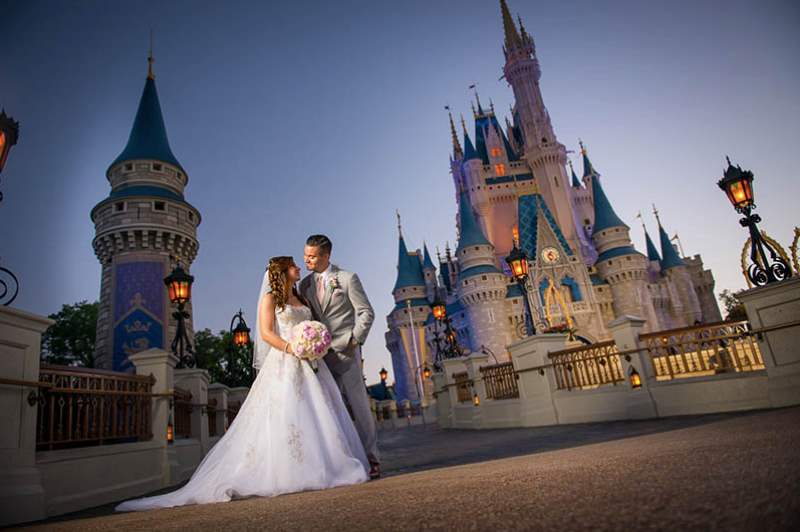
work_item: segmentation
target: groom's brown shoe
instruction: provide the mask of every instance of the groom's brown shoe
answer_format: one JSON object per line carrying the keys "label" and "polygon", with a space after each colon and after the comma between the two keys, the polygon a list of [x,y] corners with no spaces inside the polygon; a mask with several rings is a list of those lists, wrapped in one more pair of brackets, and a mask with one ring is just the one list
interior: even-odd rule
{"label": "groom's brown shoe", "polygon": [[378,462],[370,462],[370,469],[369,474],[370,480],[375,480],[380,478],[381,476],[380,465]]}

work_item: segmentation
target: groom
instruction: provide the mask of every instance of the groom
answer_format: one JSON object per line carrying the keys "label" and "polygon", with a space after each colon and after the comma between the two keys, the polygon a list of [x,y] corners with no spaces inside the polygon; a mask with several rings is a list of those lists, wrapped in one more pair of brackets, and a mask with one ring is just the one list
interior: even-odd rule
{"label": "groom", "polygon": [[326,235],[312,235],[307,239],[304,251],[304,262],[311,273],[300,282],[300,292],[310,302],[317,318],[328,327],[333,337],[330,352],[325,356],[325,360],[339,387],[351,406],[356,428],[370,463],[370,479],[380,478],[380,468],[377,444],[377,434],[363,378],[361,347],[366,339],[374,319],[374,313],[358,277],[355,273],[345,271],[330,263],[332,244]]}

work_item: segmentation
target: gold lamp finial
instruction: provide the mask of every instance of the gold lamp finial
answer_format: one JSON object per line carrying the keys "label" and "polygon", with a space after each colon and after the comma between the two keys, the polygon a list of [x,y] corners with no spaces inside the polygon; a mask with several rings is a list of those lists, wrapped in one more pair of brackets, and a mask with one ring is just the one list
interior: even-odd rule
{"label": "gold lamp finial", "polygon": [[659,212],[657,209],[655,204],[652,204],[652,206],[653,212],[659,226],[660,228],[661,226],[661,224],[659,216]]}

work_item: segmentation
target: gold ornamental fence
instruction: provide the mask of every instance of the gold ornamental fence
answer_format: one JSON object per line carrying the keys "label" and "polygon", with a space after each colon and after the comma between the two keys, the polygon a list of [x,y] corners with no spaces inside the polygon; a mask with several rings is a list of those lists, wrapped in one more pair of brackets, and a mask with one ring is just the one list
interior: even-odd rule
{"label": "gold ornamental fence", "polygon": [[591,389],[607,384],[615,385],[625,379],[619,357],[619,352],[614,340],[548,353],[556,379],[557,389]]}
{"label": "gold ornamental fence", "polygon": [[514,369],[511,361],[483,367],[480,368],[481,376],[485,384],[487,398],[499,400],[519,398],[518,377]]}
{"label": "gold ornamental fence", "polygon": [[693,377],[730,372],[744,372],[761,370],[765,368],[760,350],[747,321],[716,323],[640,335],[640,341],[650,358],[657,380],[669,380],[677,378]]}
{"label": "gold ornamental fence", "polygon": [[152,376],[130,375],[104,370],[42,364],[40,368],[39,391],[34,400],[38,406],[36,440],[38,450],[42,450],[148,440],[152,438],[152,387],[155,381]]}

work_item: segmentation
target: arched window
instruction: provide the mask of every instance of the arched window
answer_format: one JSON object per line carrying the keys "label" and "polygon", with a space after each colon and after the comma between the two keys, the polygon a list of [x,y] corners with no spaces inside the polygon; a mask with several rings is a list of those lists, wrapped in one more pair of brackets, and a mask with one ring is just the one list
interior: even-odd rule
{"label": "arched window", "polygon": [[569,276],[565,276],[565,277],[561,279],[561,285],[569,288],[570,297],[573,302],[577,302],[582,300],[582,295],[578,283],[574,279]]}

